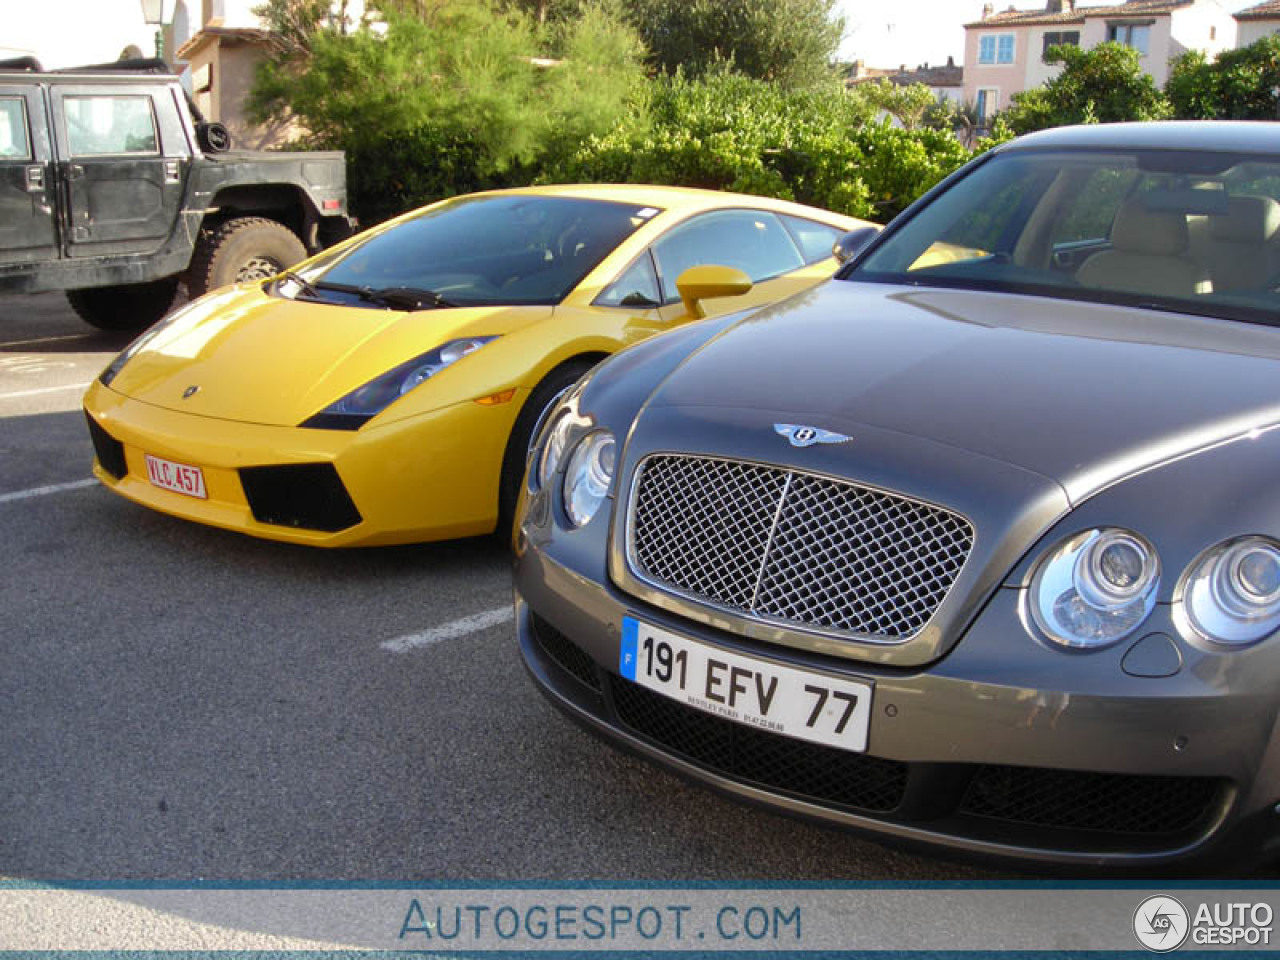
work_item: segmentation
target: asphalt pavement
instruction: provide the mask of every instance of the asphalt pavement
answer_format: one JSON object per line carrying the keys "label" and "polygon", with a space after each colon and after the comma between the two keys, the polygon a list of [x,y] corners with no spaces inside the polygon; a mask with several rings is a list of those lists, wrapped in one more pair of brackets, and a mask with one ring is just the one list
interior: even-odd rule
{"label": "asphalt pavement", "polygon": [[509,619],[510,579],[506,552],[490,539],[401,548],[323,551],[262,541],[165,517],[117,497],[90,480],[92,453],[79,404],[84,388],[130,337],[95,332],[77,319],[59,295],[0,298],[0,513],[5,551],[0,606],[0,876],[40,880],[234,880],[753,881],[969,879],[995,875],[968,865],[918,855],[730,801],[598,742],[547,705],[524,674]]}

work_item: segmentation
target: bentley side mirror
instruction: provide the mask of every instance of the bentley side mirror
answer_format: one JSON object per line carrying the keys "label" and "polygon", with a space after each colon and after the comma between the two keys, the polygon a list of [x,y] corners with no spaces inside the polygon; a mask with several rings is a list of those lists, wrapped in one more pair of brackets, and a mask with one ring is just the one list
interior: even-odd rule
{"label": "bentley side mirror", "polygon": [[870,244],[873,239],[880,233],[881,228],[877,226],[868,226],[855,229],[841,236],[832,247],[833,256],[842,265],[852,259]]}
{"label": "bentley side mirror", "polygon": [[690,267],[677,277],[676,286],[684,306],[689,315],[696,319],[701,319],[707,316],[701,300],[744,295],[752,289],[753,283],[746,274],[734,268],[711,264]]}

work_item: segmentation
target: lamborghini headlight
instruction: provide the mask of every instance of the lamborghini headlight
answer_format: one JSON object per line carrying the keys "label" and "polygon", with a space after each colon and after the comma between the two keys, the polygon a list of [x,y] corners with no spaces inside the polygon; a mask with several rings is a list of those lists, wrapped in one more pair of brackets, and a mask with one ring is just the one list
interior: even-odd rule
{"label": "lamborghini headlight", "polygon": [[414,389],[454,363],[497,338],[492,336],[453,340],[394,368],[353,391],[301,424],[305,428],[356,430],[400,397]]}
{"label": "lamborghini headlight", "polygon": [[1107,646],[1133,633],[1148,616],[1155,604],[1160,575],[1160,563],[1154,548],[1136,533],[1116,528],[1087,529],[1063,541],[1046,553],[1038,563],[1031,582],[1028,600],[1033,620],[1048,638],[1067,647],[1093,649]]}
{"label": "lamborghini headlight", "polygon": [[1247,536],[1223,542],[1210,549],[1188,568],[1181,593],[1184,612],[1192,628],[1203,638],[1223,645],[1243,645],[1259,640],[1280,628],[1280,545],[1271,539],[1259,536]]}

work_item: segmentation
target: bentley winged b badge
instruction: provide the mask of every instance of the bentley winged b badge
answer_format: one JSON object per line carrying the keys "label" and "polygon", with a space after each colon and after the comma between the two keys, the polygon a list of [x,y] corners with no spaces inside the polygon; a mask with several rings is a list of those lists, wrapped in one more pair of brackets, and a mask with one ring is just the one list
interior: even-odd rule
{"label": "bentley winged b badge", "polygon": [[805,425],[783,424],[774,424],[775,432],[789,439],[790,443],[796,447],[807,447],[818,443],[827,444],[836,444],[851,441],[851,437],[841,434]]}

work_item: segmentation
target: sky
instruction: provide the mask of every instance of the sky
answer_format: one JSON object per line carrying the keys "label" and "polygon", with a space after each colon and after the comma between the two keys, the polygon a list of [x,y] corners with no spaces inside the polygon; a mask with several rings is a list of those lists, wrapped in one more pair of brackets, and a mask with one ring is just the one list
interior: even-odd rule
{"label": "sky", "polygon": [[[944,64],[950,54],[958,64],[963,62],[964,38],[963,24],[980,20],[985,0],[839,0],[839,6],[846,22],[846,35],[838,53],[843,60],[863,59],[868,66],[885,68],[906,64],[910,69],[922,63]],[[1020,9],[1033,9],[1045,6],[1043,0],[993,0],[997,10],[1007,9],[1011,4]],[[1224,8],[1232,13],[1256,4],[1259,0],[1218,0]],[[1100,0],[1100,2],[1078,2],[1078,6],[1112,5],[1120,0]]]}
{"label": "sky", "polygon": [[[4,27],[0,40],[0,57],[36,52],[52,67],[114,58],[127,42],[150,52],[152,30],[141,23],[139,0],[0,0],[0,21]],[[916,66],[922,63],[943,64],[950,54],[959,63],[963,61],[964,23],[979,20],[985,0],[837,0],[846,22],[846,35],[838,53],[843,60],[863,59],[872,67]],[[1005,9],[1012,3],[1022,10],[1042,7],[1045,0],[993,0],[997,9]],[[1258,0],[1218,0],[1231,13],[1252,5]],[[221,0],[227,9],[255,6],[258,0]],[[1080,6],[1105,5],[1119,0],[1080,0]],[[187,7],[199,9],[199,0],[186,0]],[[166,0],[166,9],[171,11],[176,0]],[[76,26],[65,30],[67,22]]]}

